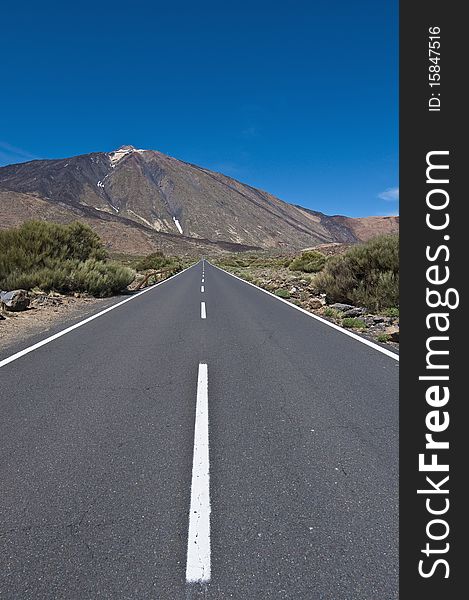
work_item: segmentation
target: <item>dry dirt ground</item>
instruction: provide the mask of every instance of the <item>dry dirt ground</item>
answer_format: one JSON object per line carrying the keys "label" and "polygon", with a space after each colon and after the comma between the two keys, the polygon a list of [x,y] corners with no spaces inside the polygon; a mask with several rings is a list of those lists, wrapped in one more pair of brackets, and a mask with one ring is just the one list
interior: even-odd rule
{"label": "dry dirt ground", "polygon": [[77,318],[88,316],[112,303],[115,298],[98,299],[90,297],[74,297],[59,295],[47,295],[43,294],[33,298],[30,308],[21,312],[12,312],[0,309],[0,350],[3,350],[34,335],[41,333],[46,334],[51,328],[63,322]]}

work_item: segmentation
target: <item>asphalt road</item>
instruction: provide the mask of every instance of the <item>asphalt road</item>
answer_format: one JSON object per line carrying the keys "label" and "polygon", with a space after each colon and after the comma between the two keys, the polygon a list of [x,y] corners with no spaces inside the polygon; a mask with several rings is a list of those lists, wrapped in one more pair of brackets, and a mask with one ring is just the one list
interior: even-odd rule
{"label": "asphalt road", "polygon": [[[201,262],[181,274],[11,362],[1,363],[9,354],[0,355],[0,569],[0,599],[210,599],[389,600],[398,598],[398,361],[346,335],[206,263],[203,284]],[[203,581],[192,581],[187,564],[188,546],[205,561]],[[208,391],[208,436],[205,428],[204,395]],[[209,381],[201,384],[201,362]]]}

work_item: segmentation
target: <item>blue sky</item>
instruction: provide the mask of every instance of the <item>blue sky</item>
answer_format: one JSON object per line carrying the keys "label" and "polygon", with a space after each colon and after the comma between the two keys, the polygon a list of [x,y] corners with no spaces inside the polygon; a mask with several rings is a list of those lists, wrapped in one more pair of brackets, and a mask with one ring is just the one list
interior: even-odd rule
{"label": "blue sky", "polygon": [[190,1],[86,1],[78,2],[11,2],[2,12],[0,122],[0,165],[40,158],[63,157],[95,151],[109,151],[125,144],[156,150],[221,172],[268,191],[284,199],[322,212],[355,216],[397,214],[398,203],[398,0],[360,0],[268,2],[257,0],[232,2]]}

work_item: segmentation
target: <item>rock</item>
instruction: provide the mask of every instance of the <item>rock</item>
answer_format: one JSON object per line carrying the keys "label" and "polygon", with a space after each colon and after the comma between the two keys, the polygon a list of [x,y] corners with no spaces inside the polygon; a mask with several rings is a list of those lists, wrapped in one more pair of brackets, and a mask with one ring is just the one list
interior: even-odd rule
{"label": "rock", "polygon": [[393,325],[396,320],[396,318],[378,315],[371,315],[371,319],[372,318],[374,323],[376,324]]}
{"label": "rock", "polygon": [[385,332],[389,337],[389,341],[399,343],[399,328],[394,326],[393,326],[386,328]]}
{"label": "rock", "polygon": [[322,308],[323,304],[324,304],[322,300],[319,298],[312,297],[314,298],[308,298],[307,304],[308,308],[315,309],[317,309]]}
{"label": "rock", "polygon": [[329,306],[331,308],[340,312],[344,312],[356,308],[352,305],[341,303],[335,303]]}
{"label": "rock", "polygon": [[8,311],[22,311],[27,309],[30,303],[30,299],[26,290],[14,290],[7,292],[0,292],[0,301]]}
{"label": "rock", "polygon": [[343,311],[344,316],[349,317],[358,317],[363,315],[367,312],[365,308],[359,307],[355,307],[350,309],[349,310]]}
{"label": "rock", "polygon": [[295,293],[297,290],[298,289],[294,286],[292,286],[290,290],[290,293]]}
{"label": "rock", "polygon": [[386,328],[386,325],[383,323],[372,324],[368,323],[367,324],[370,328],[371,329],[376,332],[384,332]]}

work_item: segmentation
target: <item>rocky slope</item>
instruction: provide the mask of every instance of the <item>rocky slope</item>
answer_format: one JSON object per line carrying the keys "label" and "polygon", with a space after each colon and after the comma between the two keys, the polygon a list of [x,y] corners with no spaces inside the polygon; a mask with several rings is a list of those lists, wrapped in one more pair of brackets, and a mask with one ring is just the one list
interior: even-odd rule
{"label": "rocky slope", "polygon": [[57,160],[38,160],[0,168],[0,227],[17,225],[32,217],[60,222],[81,219],[93,226],[112,250],[134,254],[144,254],[157,248],[177,253],[251,249],[256,248],[297,249],[333,242],[355,242],[370,237],[375,232],[396,231],[399,225],[396,218],[377,217],[375,222],[338,216],[330,216],[286,203],[272,195],[223,175],[176,159],[155,151],[134,149],[131,145],[109,153],[95,153]]}

